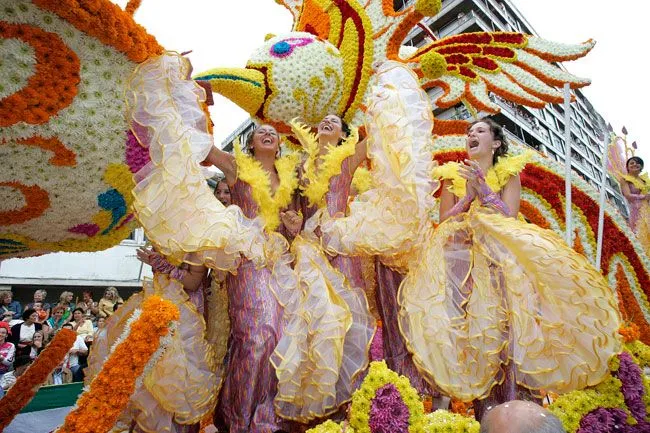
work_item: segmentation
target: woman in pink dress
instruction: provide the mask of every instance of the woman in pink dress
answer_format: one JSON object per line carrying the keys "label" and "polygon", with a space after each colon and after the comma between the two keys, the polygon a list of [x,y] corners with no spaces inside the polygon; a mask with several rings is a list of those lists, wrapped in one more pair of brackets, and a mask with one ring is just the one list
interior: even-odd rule
{"label": "woman in pink dress", "polygon": [[[235,274],[229,274],[226,279],[229,298],[229,316],[231,324],[231,337],[224,383],[220,397],[217,416],[221,416],[231,433],[269,433],[288,429],[287,423],[275,414],[273,402],[276,393],[277,381],[274,369],[269,359],[281,336],[283,310],[274,292],[272,270],[266,267],[258,268],[249,259],[243,259]],[[249,137],[246,145],[247,155],[237,148],[234,156],[213,147],[206,161],[220,169],[224,174],[229,187],[233,204],[239,206],[246,217],[253,219],[261,213],[269,218],[265,222],[268,235],[277,237],[275,230],[288,238],[296,235],[303,221],[297,212],[292,209],[297,180],[295,170],[297,159],[293,158],[293,164],[287,157],[279,159],[279,135],[273,126],[263,125],[256,128]],[[273,198],[271,207],[275,206],[280,218],[279,224],[273,224],[273,215],[265,214],[269,207],[261,209],[258,196],[265,194],[263,190],[265,177]],[[259,170],[251,173],[251,168]]]}

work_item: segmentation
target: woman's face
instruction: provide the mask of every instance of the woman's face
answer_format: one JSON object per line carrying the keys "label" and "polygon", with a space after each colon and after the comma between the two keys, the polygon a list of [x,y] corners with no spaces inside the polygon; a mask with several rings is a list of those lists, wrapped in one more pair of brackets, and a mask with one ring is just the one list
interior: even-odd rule
{"label": "woman's face", "polygon": [[34,295],[34,302],[41,302],[43,301],[43,297],[41,292],[40,291],[36,291]]}
{"label": "woman's face", "polygon": [[112,300],[114,299],[114,292],[112,290],[109,290],[105,291],[104,297],[107,299]]}
{"label": "woman's face", "polygon": [[42,311],[42,303],[40,302],[34,302],[33,304],[33,308],[38,312]]}
{"label": "woman's face", "polygon": [[6,328],[0,328],[0,343],[4,343],[8,335],[8,332]]}
{"label": "woman's face", "polygon": [[43,334],[40,332],[35,332],[33,337],[33,341],[36,342],[38,341],[43,342]]}
{"label": "woman's face", "polygon": [[500,146],[500,142],[494,140],[493,135],[488,124],[484,122],[478,122],[471,126],[467,134],[466,145],[466,150],[470,159],[475,160],[480,159],[488,155],[493,155],[495,150]]}
{"label": "woman's face", "polygon": [[88,292],[83,292],[83,300],[87,302],[92,300],[91,294]]}
{"label": "woman's face", "polygon": [[83,321],[83,313],[80,311],[76,311],[73,313],[73,317],[74,321],[78,323]]}
{"label": "woman's face", "polygon": [[97,327],[99,328],[103,328],[105,325],[105,318],[101,317],[102,318],[98,318],[97,323]]}
{"label": "woman's face", "polygon": [[61,310],[57,310],[57,311],[53,313],[53,315],[56,320],[60,320],[63,314],[63,311]]}
{"label": "woman's face", "polygon": [[220,181],[217,185],[215,191],[215,196],[224,206],[228,206],[232,204],[231,197],[231,193],[229,187],[225,181]]}
{"label": "woman's face", "polygon": [[262,125],[253,132],[253,138],[250,146],[253,154],[257,155],[262,152],[271,153],[274,155],[279,151],[279,135],[274,127],[269,125]]}
{"label": "woman's face", "polygon": [[73,295],[71,294],[67,294],[65,298],[65,302],[70,303],[72,301],[73,297]]}
{"label": "woman's face", "polygon": [[330,141],[337,141],[344,137],[342,119],[336,115],[331,114],[326,116],[318,125],[318,134],[320,137],[332,139]]}
{"label": "woman's face", "polygon": [[38,314],[39,313],[35,312],[28,317],[28,321],[32,323],[35,323],[38,319]]}
{"label": "woman's face", "polygon": [[4,303],[5,305],[9,305],[12,301],[12,293],[8,293],[5,297],[4,299]]}
{"label": "woman's face", "polygon": [[628,174],[633,175],[639,175],[642,169],[642,166],[637,161],[633,159],[628,162],[627,167]]}

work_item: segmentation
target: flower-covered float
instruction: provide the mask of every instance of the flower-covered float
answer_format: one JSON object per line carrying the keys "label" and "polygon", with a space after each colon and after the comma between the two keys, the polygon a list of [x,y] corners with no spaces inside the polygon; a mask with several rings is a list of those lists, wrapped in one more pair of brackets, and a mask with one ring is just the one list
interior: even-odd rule
{"label": "flower-covered float", "polygon": [[[4,13],[0,21],[2,64],[0,79],[0,152],[7,169],[0,172],[0,258],[21,257],[56,251],[94,251],[109,247],[126,237],[133,227],[131,190],[135,184],[131,176],[149,160],[147,152],[128,131],[123,96],[124,85],[136,66],[163,50],[130,16],[140,2],[132,0],[124,11],[107,0],[57,2],[45,0],[0,0]],[[296,116],[312,124],[325,114],[336,113],[352,123],[359,123],[374,64],[387,60],[404,62],[416,72],[424,88],[443,88],[436,105],[447,108],[461,101],[487,113],[500,109],[489,99],[489,91],[515,103],[538,107],[563,100],[556,87],[568,82],[575,89],[590,82],[573,76],[551,64],[585,56],[595,43],[564,45],[517,33],[476,33],[451,36],[409,51],[401,47],[407,35],[422,18],[439,12],[440,1],[422,0],[396,13],[390,0],[280,0],[295,18],[293,32],[271,37],[253,55],[245,69],[215,69],[196,76],[258,118],[288,133],[290,120]],[[463,416],[438,411],[425,417],[420,400],[406,382],[380,364],[372,366],[370,376],[353,399],[349,424],[325,423],[313,431],[378,431],[396,425],[405,431],[477,431],[479,425]],[[650,285],[650,261],[617,210],[607,203],[601,267],[619,296],[620,311],[640,329],[639,339],[650,342],[648,292]],[[591,401],[575,407],[559,397],[551,408],[560,415],[567,428],[576,431],[588,417],[633,425],[646,423],[648,400],[647,381],[639,374],[648,347],[636,341],[611,364],[612,378],[598,385],[618,394],[603,404]],[[123,352],[122,339],[140,337],[139,314],[146,318],[148,307],[167,310],[166,320],[157,327],[153,345],[140,355],[129,377],[128,389],[142,391],[142,376],[165,348],[167,331],[174,328],[178,312],[154,301],[144,305],[144,311],[122,318],[131,324],[131,334],[113,336],[113,345],[106,349],[106,362],[92,373],[95,378],[61,431],[72,429],[94,408],[106,389],[106,371],[120,367],[108,354]],[[564,230],[563,168],[538,153],[522,174],[523,194],[521,214],[531,222],[560,232]],[[595,263],[598,200],[596,191],[579,178],[573,180],[573,225],[576,229],[575,248]],[[463,138],[466,122],[435,121],[432,155],[439,162],[463,159]],[[111,407],[111,417],[99,431],[109,431],[111,422],[138,404],[137,396],[127,400],[121,391],[120,406]],[[565,398],[583,401],[607,390],[598,387]],[[525,149],[522,143],[514,148],[514,154]],[[384,407],[393,407],[388,417]]]}

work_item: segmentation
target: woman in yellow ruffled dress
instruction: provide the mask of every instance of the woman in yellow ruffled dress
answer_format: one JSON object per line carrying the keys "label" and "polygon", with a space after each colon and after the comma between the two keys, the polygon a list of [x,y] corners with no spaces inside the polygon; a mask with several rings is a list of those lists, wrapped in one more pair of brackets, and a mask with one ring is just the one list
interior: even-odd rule
{"label": "woman in yellow ruffled dress", "polygon": [[350,400],[359,379],[369,362],[369,346],[375,331],[375,320],[369,310],[359,257],[327,256],[320,246],[320,215],[345,214],[354,172],[365,157],[365,142],[358,142],[357,130],[351,131],[339,116],[329,114],[319,123],[317,135],[312,134],[308,127],[292,122],[293,130],[307,154],[301,169],[302,212],[306,221],[304,231],[293,241],[292,250],[296,258],[294,269],[301,293],[300,302],[289,309],[289,320],[284,335],[271,358],[278,376],[278,393],[275,400],[276,412],[285,418],[305,423],[336,412],[343,403]]}
{"label": "woman in yellow ruffled dress", "polygon": [[[234,157],[214,148],[207,117],[202,105],[206,98],[205,91],[189,78],[190,66],[188,60],[174,53],[165,53],[138,66],[128,84],[127,101],[134,134],[149,151],[152,160],[136,176],[138,183],[134,191],[134,206],[137,217],[158,252],[174,265],[184,262],[195,267],[206,266],[213,270],[229,272],[227,279],[230,331],[227,366],[218,408],[231,432],[272,432],[286,429],[285,424],[274,412],[273,401],[276,391],[276,375],[268,359],[282,334],[284,302],[290,304],[290,299],[278,298],[281,294],[291,296],[296,290],[287,241],[283,235],[299,231],[303,221],[297,212],[290,210],[298,184],[296,169],[298,158],[293,156],[279,158],[279,135],[273,127],[266,125],[256,128],[247,143],[247,154],[237,147]],[[209,395],[213,403],[219,388],[215,382],[194,383],[202,377],[182,377],[168,364],[164,369],[169,379],[186,394]],[[213,174],[201,166],[205,160],[221,169],[230,187],[234,206],[225,206],[215,198],[205,180]],[[166,410],[178,418],[178,413],[171,404],[178,399],[173,392],[153,400],[133,397],[132,406],[141,413],[150,408],[142,406],[143,402]],[[178,280],[157,273],[154,280],[164,296],[174,300],[186,296]],[[187,320],[181,312],[180,332],[187,326],[201,326],[201,345],[213,360],[217,339],[205,338],[205,324],[200,316]],[[199,420],[212,407],[189,405]],[[180,364],[177,369],[188,370],[195,367],[196,359],[186,359],[188,365]],[[170,345],[163,356],[179,351],[177,345]],[[186,416],[181,424],[191,424]],[[153,368],[159,370],[160,360]],[[165,429],[143,430],[161,432]]]}
{"label": "woman in yellow ruffled dress", "polygon": [[440,225],[429,230],[425,244],[400,287],[400,327],[417,366],[444,394],[465,401],[474,400],[477,420],[491,406],[514,399],[533,399],[539,389],[562,393],[596,384],[606,376],[608,359],[621,349],[617,334],[620,319],[614,294],[602,276],[585,258],[570,248],[554,233],[517,219],[521,188],[519,174],[526,164],[526,155],[507,156],[507,145],[501,127],[488,118],[472,123],[468,133],[466,146],[469,157],[465,164],[449,163],[437,169],[437,175],[444,180],[440,204]]}
{"label": "woman in yellow ruffled dress", "polygon": [[647,173],[641,174],[644,166],[643,160],[637,156],[633,156],[626,161],[626,168],[627,174],[622,174],[620,182],[621,187],[621,191],[628,203],[629,215],[629,223],[646,252],[650,252],[650,180]]}

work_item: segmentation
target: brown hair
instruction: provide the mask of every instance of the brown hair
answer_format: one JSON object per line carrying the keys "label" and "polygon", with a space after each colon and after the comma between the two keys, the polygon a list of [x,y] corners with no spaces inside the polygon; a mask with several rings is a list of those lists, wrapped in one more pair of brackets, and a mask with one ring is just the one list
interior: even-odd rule
{"label": "brown hair", "polygon": [[265,124],[259,124],[261,125],[256,125],[247,137],[245,143],[245,151],[250,155],[254,156],[254,152],[252,146],[254,135],[257,130],[263,126],[270,126],[275,130],[278,135],[278,151],[275,158],[281,157],[280,141],[281,143],[280,136],[277,130],[273,125]]}
{"label": "brown hair", "polygon": [[508,149],[508,143],[504,133],[503,127],[496,122],[490,117],[484,117],[474,121],[468,126],[467,130],[469,133],[469,129],[476,124],[480,123],[484,123],[488,125],[494,141],[498,141],[501,143],[499,147],[494,150],[493,160],[493,164],[497,163],[499,157],[507,155]]}

